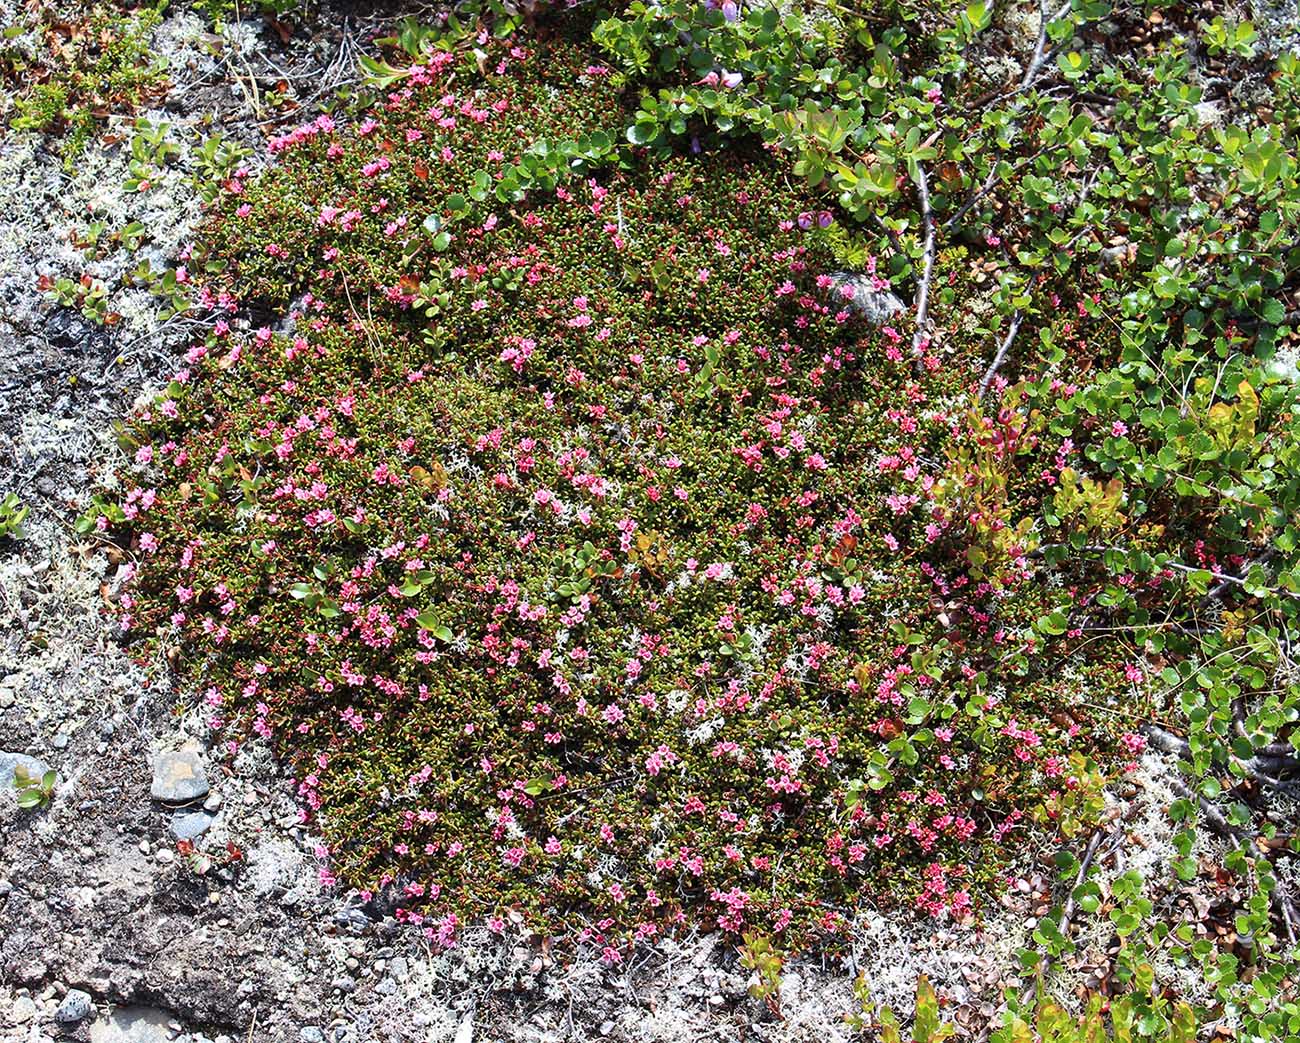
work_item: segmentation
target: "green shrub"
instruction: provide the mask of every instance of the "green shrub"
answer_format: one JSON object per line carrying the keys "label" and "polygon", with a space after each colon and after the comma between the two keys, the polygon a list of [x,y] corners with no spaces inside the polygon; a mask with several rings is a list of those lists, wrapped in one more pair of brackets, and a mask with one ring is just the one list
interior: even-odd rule
{"label": "green shrub", "polygon": [[25,537],[23,524],[29,512],[29,507],[24,504],[17,494],[9,493],[0,499],[0,539],[7,538],[17,540]]}
{"label": "green shrub", "polygon": [[31,129],[59,135],[61,151],[69,168],[94,135],[98,126],[111,114],[128,114],[160,93],[165,83],[166,62],[156,57],[151,44],[152,33],[160,21],[167,0],[156,0],[126,10],[110,4],[94,4],[80,19],[35,21],[28,27],[42,38],[35,54],[25,54],[12,47],[0,52],[0,73],[13,92],[10,125],[17,129]]}

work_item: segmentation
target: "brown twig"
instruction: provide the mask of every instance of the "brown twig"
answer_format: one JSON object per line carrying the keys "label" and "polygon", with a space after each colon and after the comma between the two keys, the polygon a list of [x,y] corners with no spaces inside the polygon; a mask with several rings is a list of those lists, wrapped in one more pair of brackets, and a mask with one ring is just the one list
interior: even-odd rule
{"label": "brown twig", "polygon": [[977,402],[982,400],[1004,360],[1019,330],[1023,317],[1022,312],[1018,310],[1014,313],[1007,335],[1001,343],[995,357],[982,378],[977,395]]}
{"label": "brown twig", "polygon": [[936,249],[934,219],[931,207],[928,178],[923,166],[918,162],[916,169],[916,183],[921,207],[924,238],[921,275],[918,282],[916,302],[916,329],[912,344],[917,366],[923,344],[928,341],[930,326],[928,311],[929,305],[929,295]]}
{"label": "brown twig", "polygon": [[[1067,937],[1075,908],[1074,893],[1084,882],[1096,856],[1104,831],[1098,828],[1091,835],[1074,882],[1067,897],[1058,926],[1058,932],[1063,937]],[[1054,961],[1051,952],[1045,954],[1039,968],[1039,976],[1045,975]],[[1034,983],[1026,986],[1021,995],[1021,1002],[1025,1003],[1032,997],[1035,987]]]}

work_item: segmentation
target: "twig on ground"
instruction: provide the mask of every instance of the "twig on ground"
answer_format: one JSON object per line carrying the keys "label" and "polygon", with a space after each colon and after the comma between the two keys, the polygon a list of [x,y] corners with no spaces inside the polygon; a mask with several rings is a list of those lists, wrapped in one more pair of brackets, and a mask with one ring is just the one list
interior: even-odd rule
{"label": "twig on ground", "polygon": [[919,198],[924,234],[921,275],[918,282],[916,302],[916,331],[913,338],[913,352],[916,357],[915,364],[919,366],[919,357],[924,343],[928,342],[930,327],[928,311],[930,289],[936,248],[935,239],[935,223],[931,207],[928,178],[923,166],[918,163],[916,181]]}
{"label": "twig on ground", "polygon": [[1051,21],[1058,20],[1068,13],[1071,7],[1071,2],[1065,3],[1056,14],[1049,18],[1045,3],[1039,0],[1040,25],[1035,47],[1020,84],[1020,89],[1025,90],[1032,84],[1046,56],[1045,50],[1047,35],[1047,28]]}
{"label": "twig on ground", "polygon": [[[1247,855],[1249,849],[1255,846],[1252,836],[1230,824],[1209,800],[1174,778],[1170,783],[1172,789],[1187,799],[1196,801],[1205,820],[1213,830],[1225,838],[1243,855]],[[1296,940],[1290,897],[1283,893],[1279,884],[1271,893],[1272,903],[1279,909],[1290,944],[1295,946]]]}
{"label": "twig on ground", "polygon": [[982,378],[977,395],[977,401],[981,401],[990,386],[1015,338],[1022,322],[1023,316],[1021,311],[1017,310],[1014,314],[1007,334],[1001,343],[995,357]]}
{"label": "twig on ground", "polygon": [[[1062,937],[1067,937],[1075,908],[1074,892],[1083,884],[1095,859],[1104,831],[1099,828],[1091,835],[1074,882],[1067,897],[1058,926],[1058,931]],[[1045,975],[1053,963],[1052,953],[1046,953],[1040,965],[1040,975]],[[1033,995],[1036,984],[1030,983],[1022,990],[1021,1002],[1026,1003]]]}

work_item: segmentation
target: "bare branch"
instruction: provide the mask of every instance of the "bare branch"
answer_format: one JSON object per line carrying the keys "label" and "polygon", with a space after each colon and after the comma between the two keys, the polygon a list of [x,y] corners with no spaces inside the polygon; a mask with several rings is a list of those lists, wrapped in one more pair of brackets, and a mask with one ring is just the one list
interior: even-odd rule
{"label": "bare branch", "polygon": [[[1075,909],[1074,893],[1084,882],[1095,858],[1105,830],[1098,829],[1091,835],[1074,882],[1067,897],[1058,926],[1058,931],[1062,937],[1068,937],[1070,925]],[[1053,962],[1052,953],[1046,953],[1040,965],[1040,973],[1045,975]],[[1021,1003],[1027,1002],[1034,994],[1035,984],[1029,983],[1022,992]]]}
{"label": "bare branch", "polygon": [[1007,334],[1003,340],[992,362],[986,371],[980,384],[977,396],[977,401],[982,400],[1004,360],[1019,330],[1023,317],[1021,311],[1017,310],[1014,314]]}
{"label": "bare branch", "polygon": [[919,358],[923,343],[927,341],[930,333],[930,323],[928,313],[930,288],[936,249],[934,219],[931,207],[928,178],[923,166],[918,162],[916,182],[921,207],[924,238],[921,273],[918,284],[916,302],[916,331],[913,338],[913,352]]}

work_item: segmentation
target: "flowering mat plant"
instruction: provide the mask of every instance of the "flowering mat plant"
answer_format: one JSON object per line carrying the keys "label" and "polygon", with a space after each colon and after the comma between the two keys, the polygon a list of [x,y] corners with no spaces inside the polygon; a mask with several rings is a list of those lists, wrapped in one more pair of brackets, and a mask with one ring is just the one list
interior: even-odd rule
{"label": "flowering mat plant", "polygon": [[[1292,907],[1264,858],[1246,861],[1244,802],[1225,819],[1211,803],[1229,785],[1287,785],[1296,701],[1275,677],[1293,593],[1294,385],[1283,363],[1285,290],[1289,268],[1269,261],[1297,177],[1288,153],[1225,131],[1214,151],[1190,129],[1195,96],[1147,91],[1116,66],[1091,83],[1119,98],[1105,132],[1046,95],[986,126],[1026,127],[1019,167],[942,134],[969,126],[940,87],[989,20],[976,3],[940,41],[948,64],[906,86],[864,27],[856,38],[874,73],[826,72],[844,98],[890,95],[896,136],[855,109],[779,106],[823,81],[752,60],[751,41],[778,49],[775,15],[679,4],[684,23],[649,12],[515,32],[463,31],[438,45],[408,26],[405,66],[370,60],[373,94],[362,108],[321,115],[272,142],[265,170],[233,169],[209,195],[204,224],[169,286],[209,318],[172,382],[133,419],[121,497],[96,502],[85,522],[130,551],[120,626],[142,649],[176,651],[222,750],[267,742],[290,768],[304,818],[320,832],[321,879],[357,890],[445,947],[470,923],[514,924],[595,947],[611,965],[660,936],[715,929],[761,953],[842,946],[867,905],[971,924],[1055,848],[1071,904],[1034,935],[1055,956],[1066,950],[1072,910],[1103,908],[1088,869],[1115,815],[1108,796],[1153,738],[1199,780],[1168,810],[1181,823],[1203,811],[1237,846],[1233,872],[1262,882],[1242,936],[1290,928]],[[1175,240],[1131,151],[1154,127],[1179,146],[1156,166],[1202,223]],[[1126,873],[1105,900],[1121,940],[1151,911]],[[718,51],[716,67],[677,68],[683,23]],[[1200,178],[1221,178],[1223,208],[1188,201]],[[1086,58],[1068,51],[1054,65],[1067,85],[1085,77]],[[1228,252],[1242,268],[1219,282],[1196,273]],[[656,53],[665,88],[632,92]],[[1179,80],[1174,45],[1158,53],[1160,83]],[[1130,235],[1103,266],[1101,228]],[[1180,879],[1199,871],[1182,833]],[[1035,81],[1047,45],[1041,35],[1025,81]]]}
{"label": "flowering mat plant", "polygon": [[1030,846],[1095,820],[1104,773],[1117,767],[1116,730],[1080,711],[1081,699],[1128,704],[1129,680],[1112,650],[1065,639],[1043,651],[1023,625],[1052,607],[1014,546],[1004,573],[975,576],[955,535],[947,483],[959,452],[1031,453],[1059,472],[1066,454],[1012,421],[971,429],[969,359],[911,356],[902,333],[864,318],[837,260],[838,221],[761,150],[681,158],[564,178],[510,206],[481,191],[518,160],[522,112],[535,134],[599,135],[623,118],[607,72],[562,40],[503,43],[478,76],[441,51],[353,127],[324,116],[273,144],[275,166],[228,181],[187,264],[202,301],[219,313],[287,309],[288,321],[242,333],[219,317],[163,395],[140,414],[121,524],[140,555],[122,626],[182,643],[209,705],[211,730],[230,747],[260,736],[287,756],[307,816],[320,819],[329,879],[392,897],[399,916],[449,945],[466,919],[521,913],[538,932],[573,931],[617,962],[629,942],[690,925],[771,932],[789,946],[842,931],[864,898],[965,920]]}

